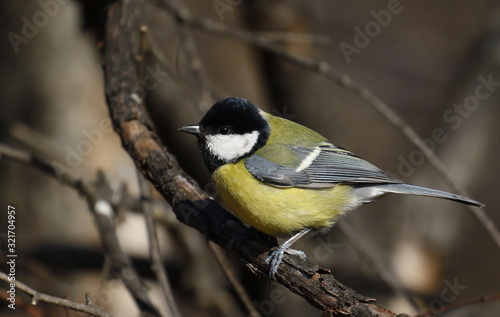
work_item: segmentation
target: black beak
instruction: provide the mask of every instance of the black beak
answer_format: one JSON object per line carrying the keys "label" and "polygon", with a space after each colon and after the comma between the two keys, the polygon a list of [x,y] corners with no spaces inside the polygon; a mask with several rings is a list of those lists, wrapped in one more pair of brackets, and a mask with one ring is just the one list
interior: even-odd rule
{"label": "black beak", "polygon": [[201,135],[200,129],[199,125],[186,125],[188,126],[184,126],[178,129],[180,131],[191,134],[198,136]]}

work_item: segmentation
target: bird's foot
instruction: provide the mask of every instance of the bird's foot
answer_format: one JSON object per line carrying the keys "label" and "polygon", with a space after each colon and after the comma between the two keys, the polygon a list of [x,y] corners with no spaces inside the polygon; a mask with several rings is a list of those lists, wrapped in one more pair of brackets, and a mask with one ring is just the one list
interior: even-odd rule
{"label": "bird's foot", "polygon": [[277,247],[277,249],[273,251],[265,261],[266,263],[270,265],[269,274],[269,278],[272,280],[276,280],[275,275],[284,257],[285,253],[290,255],[294,255],[298,256],[302,259],[305,259],[306,257],[305,253],[299,250],[292,249],[287,246],[281,245]]}

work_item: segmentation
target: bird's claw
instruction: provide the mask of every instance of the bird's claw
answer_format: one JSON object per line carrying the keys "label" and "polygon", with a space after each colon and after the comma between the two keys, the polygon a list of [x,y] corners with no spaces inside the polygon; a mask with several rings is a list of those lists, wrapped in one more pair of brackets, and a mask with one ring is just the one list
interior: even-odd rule
{"label": "bird's claw", "polygon": [[301,251],[280,246],[278,246],[278,248],[271,253],[265,261],[266,263],[270,265],[269,274],[269,278],[272,280],[276,280],[275,276],[280,265],[284,257],[285,253],[287,254],[299,256],[301,259],[305,259],[306,257],[305,253]]}

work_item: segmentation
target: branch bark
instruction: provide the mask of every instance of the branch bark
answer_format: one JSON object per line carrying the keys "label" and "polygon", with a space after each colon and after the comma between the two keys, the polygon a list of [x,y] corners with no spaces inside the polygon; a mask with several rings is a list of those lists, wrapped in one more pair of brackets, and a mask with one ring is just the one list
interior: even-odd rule
{"label": "branch bark", "polygon": [[[155,4],[147,0],[128,1],[124,0],[113,5],[110,9],[108,17],[105,57],[105,72],[106,94],[110,112],[115,129],[120,136],[124,147],[140,170],[172,206],[174,212],[179,220],[201,232],[205,236],[227,250],[231,238],[246,229],[243,224],[206,195],[194,181],[179,168],[174,159],[161,143],[144,108],[144,93],[139,75],[140,30],[144,22],[145,6]],[[313,305],[334,315],[367,316],[396,316],[396,314],[381,307],[374,300],[361,295],[338,282],[328,270],[320,268],[295,256],[287,255],[276,275],[278,282],[306,299]],[[267,275],[268,266],[265,262],[269,249],[275,245],[275,239],[263,235],[242,244],[238,252],[240,259],[256,271]]]}

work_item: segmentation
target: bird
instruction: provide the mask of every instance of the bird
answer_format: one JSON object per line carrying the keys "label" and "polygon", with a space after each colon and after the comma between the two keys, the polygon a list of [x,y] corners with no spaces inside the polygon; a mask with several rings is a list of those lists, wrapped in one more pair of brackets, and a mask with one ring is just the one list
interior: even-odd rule
{"label": "bird", "polygon": [[198,148],[204,162],[223,200],[236,216],[251,227],[272,236],[288,238],[270,253],[266,260],[269,265],[269,276],[273,281],[285,254],[295,254],[305,257],[303,252],[291,248],[292,244],[310,232],[328,230],[344,214],[387,194],[404,194],[442,198],[484,208],[483,203],[452,193],[408,184],[385,173],[379,168],[349,151],[333,144],[320,134],[300,124],[265,112],[244,98],[229,97],[218,101],[209,109],[199,123],[183,126],[178,130],[197,136]]}

